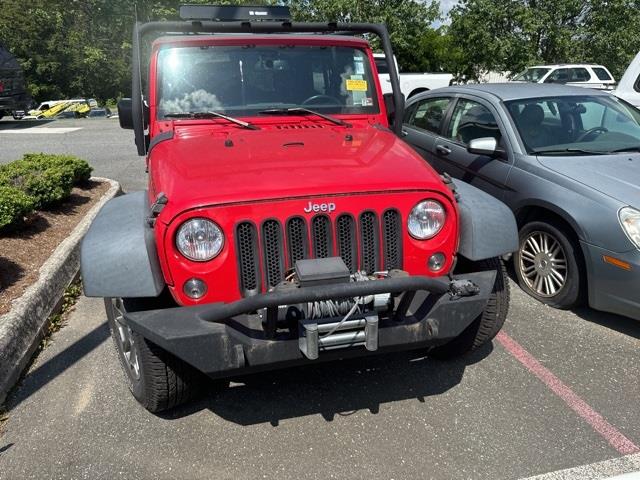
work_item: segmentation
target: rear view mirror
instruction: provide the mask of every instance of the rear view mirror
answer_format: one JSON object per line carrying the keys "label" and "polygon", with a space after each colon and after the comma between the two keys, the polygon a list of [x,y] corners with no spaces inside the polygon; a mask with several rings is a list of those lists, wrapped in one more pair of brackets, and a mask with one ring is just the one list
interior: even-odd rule
{"label": "rear view mirror", "polygon": [[117,103],[119,121],[120,127],[124,129],[133,129],[132,100],[129,98],[123,98]]}
{"label": "rear view mirror", "polygon": [[504,152],[498,148],[498,144],[497,140],[493,137],[487,137],[483,138],[471,139],[467,147],[467,151],[472,154],[490,156],[501,156]]}

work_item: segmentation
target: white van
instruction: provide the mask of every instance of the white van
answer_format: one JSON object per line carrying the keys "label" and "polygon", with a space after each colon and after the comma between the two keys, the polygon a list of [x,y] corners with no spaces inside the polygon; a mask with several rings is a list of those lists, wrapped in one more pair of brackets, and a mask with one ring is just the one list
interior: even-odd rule
{"label": "white van", "polygon": [[617,88],[612,93],[618,97],[626,101],[639,108],[640,108],[640,51],[629,65],[623,76],[618,84]]}

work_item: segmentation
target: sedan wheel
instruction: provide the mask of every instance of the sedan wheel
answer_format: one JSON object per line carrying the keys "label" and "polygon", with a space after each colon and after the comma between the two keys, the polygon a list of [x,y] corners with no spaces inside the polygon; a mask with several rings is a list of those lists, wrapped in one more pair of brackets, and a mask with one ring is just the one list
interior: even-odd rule
{"label": "sedan wheel", "polygon": [[527,286],[543,297],[554,297],[565,286],[567,278],[567,265],[566,254],[559,241],[548,233],[539,231],[534,231],[525,238],[520,248],[519,263],[518,267]]}
{"label": "sedan wheel", "polygon": [[521,288],[531,296],[552,307],[566,309],[575,307],[580,303],[586,290],[584,268],[584,264],[578,244],[570,230],[560,223],[550,220],[546,222],[534,221],[523,226],[520,231],[520,246],[514,257],[514,265],[517,278]]}

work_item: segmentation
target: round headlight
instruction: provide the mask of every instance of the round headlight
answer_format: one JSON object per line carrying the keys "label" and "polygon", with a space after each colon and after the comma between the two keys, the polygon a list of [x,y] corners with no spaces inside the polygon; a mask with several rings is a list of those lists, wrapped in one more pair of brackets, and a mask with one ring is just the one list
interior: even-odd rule
{"label": "round headlight", "polygon": [[446,217],[446,213],[443,206],[438,202],[434,200],[426,200],[417,204],[411,211],[408,218],[408,229],[410,234],[415,238],[420,240],[424,240],[432,238],[441,230],[444,225]]}
{"label": "round headlight", "polygon": [[187,258],[194,261],[206,261],[210,260],[219,254],[222,249],[224,242],[224,237],[221,229],[213,222],[207,219],[201,218],[194,218],[183,223],[178,230],[176,236],[176,245],[181,254]]}

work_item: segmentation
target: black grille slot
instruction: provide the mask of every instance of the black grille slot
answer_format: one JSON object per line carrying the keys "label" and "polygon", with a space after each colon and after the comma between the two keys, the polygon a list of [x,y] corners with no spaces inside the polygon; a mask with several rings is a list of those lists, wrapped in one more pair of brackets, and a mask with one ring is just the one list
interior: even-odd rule
{"label": "black grille slot", "polygon": [[361,258],[360,269],[365,271],[368,275],[380,269],[379,264],[379,239],[376,214],[372,212],[365,212],[360,216]]}
{"label": "black grille slot", "polygon": [[385,270],[402,269],[402,247],[401,224],[401,219],[399,213],[395,210],[387,210],[383,215],[382,235],[383,241],[384,263]]}
{"label": "black grille slot", "polygon": [[369,274],[384,269],[399,269],[403,268],[402,246],[403,232],[401,215],[396,209],[389,209],[379,215],[372,211],[365,211],[357,216],[349,214],[341,214],[334,218],[324,214],[318,214],[308,220],[300,216],[290,217],[284,224],[276,219],[265,220],[257,226],[251,221],[242,221],[236,227],[236,244],[241,293],[244,297],[254,295],[277,285],[283,280],[288,269],[293,268],[297,260],[308,258],[325,258],[337,255],[341,257],[351,273],[362,270]]}
{"label": "black grille slot", "polygon": [[292,268],[297,260],[308,258],[308,252],[307,229],[305,220],[299,217],[293,217],[287,221],[287,241],[289,257],[289,267]]}
{"label": "black grille slot", "polygon": [[243,222],[238,225],[236,231],[236,238],[238,254],[238,260],[240,272],[240,284],[241,290],[245,296],[258,293],[260,288],[260,274],[258,248],[257,234],[255,226],[251,223],[247,222]]}
{"label": "black grille slot", "polygon": [[357,269],[357,246],[355,222],[353,218],[349,215],[342,215],[338,217],[336,224],[337,237],[338,255],[341,257],[351,273],[354,273]]}
{"label": "black grille slot", "polygon": [[333,252],[331,225],[329,218],[323,215],[320,215],[313,218],[311,227],[312,229],[313,253],[315,258],[326,258],[332,256]]}
{"label": "black grille slot", "polygon": [[284,279],[284,256],[282,230],[279,222],[275,220],[266,220],[262,226],[262,235],[264,259],[265,279],[268,287],[274,287]]}

